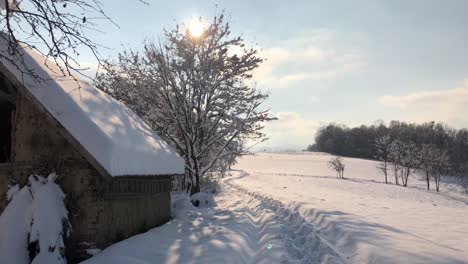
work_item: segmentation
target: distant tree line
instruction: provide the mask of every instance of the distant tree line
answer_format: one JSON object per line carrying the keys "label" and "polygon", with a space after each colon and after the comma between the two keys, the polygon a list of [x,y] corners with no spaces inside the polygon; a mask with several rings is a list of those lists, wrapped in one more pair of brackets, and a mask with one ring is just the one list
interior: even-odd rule
{"label": "distant tree line", "polygon": [[320,151],[342,156],[381,160],[379,167],[384,171],[387,182],[387,173],[392,171],[395,177],[395,183],[406,186],[409,175],[416,169],[420,169],[426,173],[429,189],[429,178],[434,178],[437,189],[441,174],[448,174],[456,176],[468,176],[468,129],[454,129],[442,123],[430,122],[420,124],[392,121],[388,125],[380,123],[369,126],[363,125],[353,128],[349,128],[344,125],[333,123],[319,129],[315,138],[315,144],[308,146],[307,151]]}

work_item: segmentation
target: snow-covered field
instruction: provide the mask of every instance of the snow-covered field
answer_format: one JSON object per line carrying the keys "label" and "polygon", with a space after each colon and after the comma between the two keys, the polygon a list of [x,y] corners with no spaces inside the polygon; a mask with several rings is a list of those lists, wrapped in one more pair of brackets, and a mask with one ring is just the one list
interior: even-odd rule
{"label": "snow-covered field", "polygon": [[425,182],[415,176],[410,180],[408,188],[382,183],[383,177],[377,170],[373,161],[346,158],[345,179],[337,179],[334,173],[327,168],[327,162],[331,156],[320,153],[261,153],[242,158],[232,172],[222,183],[223,191],[215,196],[216,204],[211,208],[195,209],[181,196],[175,196],[175,210],[177,217],[166,225],[118,243],[85,262],[86,264],[109,263],[136,263],[140,264],[155,263],[468,263],[468,197],[460,193],[461,189],[454,185],[442,184],[442,194],[425,190]]}
{"label": "snow-covered field", "polygon": [[375,167],[375,161],[346,158],[345,180],[336,179],[334,173],[329,170],[326,164],[331,155],[319,153],[262,153],[251,156],[243,157],[237,166],[236,178],[229,181],[244,191],[261,199],[270,198],[280,201],[293,211],[299,212],[305,220],[315,226],[323,238],[352,262],[381,263],[468,263],[468,197],[457,193],[454,185],[441,185],[442,193],[425,190],[425,182],[415,175],[410,181],[408,188],[382,183],[384,177]]}

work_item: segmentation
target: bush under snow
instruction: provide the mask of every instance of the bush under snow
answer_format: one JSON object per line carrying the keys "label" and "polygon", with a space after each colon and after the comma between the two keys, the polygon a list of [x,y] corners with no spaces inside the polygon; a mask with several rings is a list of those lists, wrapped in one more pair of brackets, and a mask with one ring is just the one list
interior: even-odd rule
{"label": "bush under snow", "polygon": [[172,192],[171,195],[171,216],[175,218],[183,218],[190,211],[194,210],[194,207],[190,201],[189,196],[187,193],[183,192]]}
{"label": "bush under snow", "polygon": [[[66,263],[64,252],[64,244],[63,237],[68,234],[70,228],[68,220],[68,212],[65,207],[63,202],[65,195],[60,188],[55,182],[56,174],[52,174],[45,178],[38,176],[30,176],[28,185],[21,188],[17,185],[11,187],[7,194],[9,203],[0,217],[0,263],[19,264],[30,264],[29,254],[32,253],[34,257],[31,264],[61,264]],[[28,247],[30,243],[37,243],[36,252],[28,252]]]}
{"label": "bush under snow", "polygon": [[14,185],[8,192],[9,203],[0,217],[0,263],[23,264],[29,263],[28,238],[31,226],[31,211],[32,197],[29,189],[27,186],[20,189],[18,185]]}
{"label": "bush under snow", "polygon": [[216,203],[213,197],[213,195],[201,192],[195,194],[191,196],[184,192],[172,192],[171,195],[171,213],[172,217],[177,218],[185,218],[189,212],[196,211],[200,208],[206,208],[215,207]]}
{"label": "bush under snow", "polygon": [[216,206],[215,199],[214,201],[213,195],[201,192],[197,193],[196,193],[191,196],[190,199],[193,205],[200,208],[208,208]]}

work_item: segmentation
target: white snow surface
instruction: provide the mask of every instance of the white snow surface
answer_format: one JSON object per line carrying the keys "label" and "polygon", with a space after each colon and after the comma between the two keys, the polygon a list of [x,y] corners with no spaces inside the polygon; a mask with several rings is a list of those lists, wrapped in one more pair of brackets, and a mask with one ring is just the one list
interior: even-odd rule
{"label": "white snow surface", "polygon": [[[345,179],[337,179],[335,172],[326,167],[331,155],[320,153],[260,153],[243,157],[221,184],[223,189],[214,196],[216,206],[206,209],[193,207],[188,196],[182,194],[172,195],[172,212],[175,219],[163,226],[125,240],[110,247],[88,260],[83,264],[124,264],[177,263],[387,263],[468,263],[468,197],[457,193],[453,184],[441,184],[442,193],[425,190],[425,181],[416,176],[411,177],[407,188],[383,183],[383,175],[375,168],[376,162],[367,160],[344,158],[346,166]],[[200,194],[201,199],[209,200],[209,194]]]}
{"label": "white snow surface", "polygon": [[[24,74],[8,61],[0,61],[18,80],[23,82],[25,86],[60,124],[64,126],[72,135],[100,164],[111,176],[134,175],[149,175],[180,174],[184,173],[184,160],[146,124],[132,111],[123,104],[90,84],[81,80],[77,82],[70,76],[64,77],[59,67],[54,62],[48,61],[40,54],[28,48],[19,48],[29,69],[34,69],[35,74],[40,77],[43,81],[36,80],[28,75]],[[3,55],[9,56],[6,50],[0,49]],[[0,43],[5,47],[7,43]]]}
{"label": "white snow surface", "polygon": [[[267,207],[263,201],[236,188],[226,183],[223,191],[215,196],[217,206],[209,208],[197,208],[191,205],[189,196],[182,194],[176,194],[172,196],[172,212],[175,219],[160,227],[122,241],[104,250],[81,264],[141,264],[164,263],[221,263],[225,264],[236,263],[268,264],[275,263],[343,263],[340,257],[331,249],[322,243],[310,226],[295,219],[288,211],[273,210]],[[200,194],[204,199],[212,195]]]}
{"label": "white snow surface", "polygon": [[412,175],[407,188],[390,184],[384,184],[384,175],[376,169],[377,162],[368,160],[345,158],[345,179],[336,178],[335,173],[327,167],[327,162],[332,156],[322,153],[260,153],[240,159],[233,174],[234,178],[230,182],[245,192],[255,196],[275,206],[280,200],[282,205],[297,213],[320,233],[322,238],[351,263],[468,263],[468,197],[457,192],[453,185],[441,183],[441,193],[436,193],[434,186],[430,192],[426,190],[425,181],[422,177]]}

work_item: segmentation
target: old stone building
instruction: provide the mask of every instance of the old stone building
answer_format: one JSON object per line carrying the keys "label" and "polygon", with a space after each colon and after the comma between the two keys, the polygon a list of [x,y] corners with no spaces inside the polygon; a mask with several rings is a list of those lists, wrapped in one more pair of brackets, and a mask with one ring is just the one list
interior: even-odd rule
{"label": "old stone building", "polygon": [[169,220],[170,216],[170,202],[171,178],[184,173],[184,161],[139,118],[122,104],[89,84],[69,77],[60,77],[60,69],[49,61],[47,67],[42,56],[26,48],[22,50],[26,65],[34,70],[39,79],[23,74],[21,70],[6,61],[0,63],[0,214],[6,205],[6,193],[10,183],[26,184],[29,175],[55,172],[60,175],[58,182],[66,195],[66,203],[73,232],[67,241],[67,255],[71,261],[82,256],[82,249],[92,246],[103,248],[114,242],[157,226]]}

